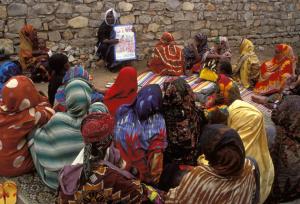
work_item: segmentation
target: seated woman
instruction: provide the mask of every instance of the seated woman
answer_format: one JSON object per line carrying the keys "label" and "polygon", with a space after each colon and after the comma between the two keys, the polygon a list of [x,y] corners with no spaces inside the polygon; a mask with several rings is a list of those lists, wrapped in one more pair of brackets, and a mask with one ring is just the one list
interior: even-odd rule
{"label": "seated woman", "polygon": [[95,87],[91,84],[90,77],[89,73],[81,66],[75,66],[68,70],[64,76],[62,81],[62,85],[58,88],[56,93],[55,96],[54,109],[57,111],[61,112],[65,112],[66,110],[66,99],[65,90],[68,83],[76,79],[81,80],[85,82],[89,85],[92,90],[91,101],[93,103],[97,102],[101,102],[103,99],[103,94],[97,91]]}
{"label": "seated woman", "polygon": [[258,204],[259,200],[259,171],[255,161],[245,158],[245,150],[242,142],[237,132],[234,130],[224,125],[214,124],[216,125],[209,125],[204,128],[203,133],[200,140],[201,148],[205,156],[208,161],[208,165],[201,164],[193,169],[191,172],[184,176],[179,186],[169,191],[166,197],[165,203],[202,203],[204,204],[209,203],[213,204],[224,203],[252,203]]}
{"label": "seated woman", "polygon": [[2,88],[3,88],[5,83],[12,77],[17,75],[21,75],[22,73],[22,69],[19,63],[18,62],[10,61],[6,61],[1,64],[0,65],[0,99],[2,96]]}
{"label": "seated woman", "polygon": [[160,113],[162,104],[162,93],[159,85],[154,84],[143,87],[138,94],[136,99],[133,104],[121,106],[116,115],[117,123],[116,121],[115,136],[116,146],[119,150],[122,158],[127,162],[127,169],[131,169],[131,167],[135,167],[138,171],[139,175],[139,179],[143,182],[150,184],[158,184],[163,168],[163,153],[167,145],[167,140],[165,122],[163,117]]}
{"label": "seated woman", "polygon": [[106,91],[105,94],[103,101],[104,103],[108,108],[112,116],[116,116],[115,115],[118,109],[121,105],[127,104],[131,104],[136,98],[138,89],[137,78],[137,72],[135,68],[131,67],[125,67],[120,70],[119,74],[114,83],[113,86]]}
{"label": "seated woman", "polygon": [[24,76],[17,76],[9,79],[3,86],[2,93],[3,98],[0,104],[0,142],[1,146],[0,157],[0,176],[18,176],[33,171],[34,167],[28,148],[32,144],[29,139],[29,134],[36,128],[46,123],[52,116],[54,112],[50,107],[50,105],[45,97],[41,96],[30,79]]}
{"label": "seated woman", "polygon": [[99,57],[105,61],[106,65],[107,68],[112,71],[116,69],[117,67],[121,65],[120,61],[119,63],[115,61],[114,50],[114,46],[119,43],[119,39],[115,39],[116,35],[113,29],[114,26],[119,24],[118,20],[119,16],[119,14],[112,8],[111,8],[106,11],[104,20],[102,24],[100,26],[98,30],[98,36],[97,49],[96,53]]}
{"label": "seated woman", "polygon": [[212,59],[216,60],[217,64],[222,61],[226,61],[230,62],[232,56],[227,37],[224,37],[220,36],[215,38],[214,45],[209,51],[208,56],[207,54],[207,59]]}
{"label": "seated woman", "polygon": [[291,95],[284,98],[284,99],[277,107],[272,113],[272,119],[276,126],[276,130],[277,134],[274,145],[270,149],[271,155],[274,163],[275,171],[275,177],[273,186],[271,194],[269,198],[270,203],[274,203],[281,202],[279,203],[289,202],[300,198],[300,129],[300,96],[295,95]]}
{"label": "seated woman", "polygon": [[58,53],[59,54],[53,54],[49,59],[49,71],[51,75],[48,87],[48,93],[49,101],[52,106],[54,105],[55,95],[59,87],[63,84],[63,80],[66,73],[70,68],[70,64],[69,63],[68,58],[66,55]]}
{"label": "seated woman", "polygon": [[199,72],[202,67],[203,63],[204,63],[209,52],[207,36],[203,34],[199,33],[200,34],[195,35],[193,40],[194,40],[188,47],[184,48],[185,63],[185,67],[186,71],[189,70],[190,70],[193,72]]}
{"label": "seated woman", "polygon": [[268,95],[276,93],[280,93],[284,88],[286,84],[287,79],[295,75],[295,69],[294,71],[296,60],[291,47],[285,44],[280,44],[276,45],[275,52],[275,56],[269,61],[263,63],[260,69],[260,76],[259,81],[255,84],[254,92],[260,95]]}
{"label": "seated woman", "polygon": [[113,140],[114,120],[108,113],[92,113],[84,118],[82,122],[81,129],[82,134],[85,145],[84,154],[84,164],[65,166],[61,172],[59,178],[60,188],[58,200],[59,204],[75,203],[84,201],[84,203],[140,203],[143,201],[154,201],[159,200],[161,204],[161,198],[155,191],[134,178],[129,172],[122,170],[113,164],[104,159],[108,157],[107,152],[109,146],[111,146]]}
{"label": "seated woman", "polygon": [[156,45],[150,60],[148,63],[148,68],[154,72],[160,75],[164,75],[179,76],[184,74],[184,59],[183,50],[175,44],[175,42],[174,38],[171,33],[166,32],[165,31],[160,39],[160,40]]}
{"label": "seated woman", "polygon": [[48,53],[44,46],[42,46],[42,49],[37,36],[37,32],[35,28],[31,25],[27,24],[20,30],[19,34],[20,38],[20,44],[19,59],[23,70],[29,70],[31,74],[31,79],[35,82],[48,81],[50,76],[49,75],[47,68],[48,58],[49,58]]}
{"label": "seated woman", "polygon": [[200,78],[203,80],[208,80],[216,83],[208,89],[201,90],[199,93],[196,93],[196,100],[201,103],[201,104],[205,109],[206,116],[209,123],[221,123],[226,124],[227,122],[228,113],[227,108],[233,101],[237,99],[241,99],[240,92],[238,87],[236,83],[231,79],[232,73],[232,67],[230,63],[226,61],[220,62],[217,68],[216,72],[212,70],[215,65],[213,61],[209,61],[200,72]]}
{"label": "seated woman", "polygon": [[67,84],[65,91],[67,113],[57,112],[48,123],[41,128],[36,130],[33,135],[34,143],[30,149],[36,169],[43,182],[49,187],[56,190],[58,186],[58,172],[66,165],[71,164],[83,147],[83,142],[80,130],[81,123],[83,118],[87,113],[90,107],[92,90],[90,86],[85,82],[81,80],[76,79]]}
{"label": "seated woman", "polygon": [[240,57],[234,70],[234,77],[238,79],[245,88],[253,88],[258,79],[259,75],[259,66],[260,66],[258,57],[257,56],[254,51],[254,47],[253,43],[249,40],[247,39],[243,39],[241,44],[240,47]]}
{"label": "seated woman", "polygon": [[255,107],[248,103],[238,99],[237,98],[228,108],[229,115],[228,120],[228,126],[236,130],[239,134],[241,138],[245,148],[246,152],[246,156],[253,158],[257,161],[260,173],[260,199],[259,203],[264,203],[270,193],[274,178],[274,168],[272,160],[269,152],[268,145],[267,137],[264,122],[264,118],[262,113]]}
{"label": "seated woman", "polygon": [[195,166],[197,163],[197,157],[199,154],[199,137],[203,127],[206,122],[203,111],[196,106],[195,102],[194,95],[191,88],[184,79],[179,78],[171,82],[164,84],[164,93],[165,93],[163,101],[163,114],[165,119],[167,132],[168,145],[164,155],[164,163],[166,164],[174,162],[178,164],[182,164]]}

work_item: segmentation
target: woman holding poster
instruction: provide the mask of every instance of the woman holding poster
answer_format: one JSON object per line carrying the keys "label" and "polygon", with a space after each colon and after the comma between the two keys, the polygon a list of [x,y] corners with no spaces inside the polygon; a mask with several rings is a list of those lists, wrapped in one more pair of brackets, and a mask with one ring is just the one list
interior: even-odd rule
{"label": "woman holding poster", "polygon": [[115,39],[115,33],[113,29],[113,27],[119,23],[118,20],[119,14],[112,8],[108,10],[107,10],[105,14],[105,18],[103,23],[100,26],[98,32],[97,53],[98,56],[105,61],[106,65],[106,66],[110,71],[118,65],[115,60],[114,53],[114,46],[119,43],[119,39]]}

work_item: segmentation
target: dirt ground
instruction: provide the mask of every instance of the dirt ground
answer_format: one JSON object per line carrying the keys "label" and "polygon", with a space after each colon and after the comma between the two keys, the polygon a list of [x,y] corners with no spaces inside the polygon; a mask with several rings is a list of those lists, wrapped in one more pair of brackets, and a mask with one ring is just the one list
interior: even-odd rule
{"label": "dirt ground", "polygon": [[[90,74],[93,76],[93,83],[95,87],[103,89],[108,82],[113,82],[118,73],[113,73],[109,71],[103,66],[99,66],[95,69],[89,69]],[[270,47],[264,47],[264,50],[256,50],[256,52],[261,62],[262,62],[268,59],[272,58],[273,54],[274,54],[274,50],[273,46],[268,46]],[[134,61],[133,66],[137,69],[138,73],[140,73],[146,69],[147,59],[140,61]],[[238,48],[234,48],[236,49],[232,49],[233,55],[232,62],[233,66],[237,61],[239,56],[238,52]],[[36,84],[38,89],[46,93],[47,93],[47,88],[48,84],[46,83],[38,83],[40,84]],[[300,54],[300,48],[295,49],[294,47],[294,51],[297,56],[299,56]]]}

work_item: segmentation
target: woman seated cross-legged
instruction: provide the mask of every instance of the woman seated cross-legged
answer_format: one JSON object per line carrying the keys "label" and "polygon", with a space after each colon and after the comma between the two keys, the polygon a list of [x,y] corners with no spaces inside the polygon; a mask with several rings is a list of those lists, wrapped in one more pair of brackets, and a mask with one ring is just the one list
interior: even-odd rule
{"label": "woman seated cross-legged", "polygon": [[188,203],[192,204],[196,203],[203,204],[209,203],[213,204],[226,203],[253,203],[257,204],[259,201],[259,170],[254,159],[245,158],[245,150],[239,134],[234,130],[224,125],[218,124],[205,126],[200,139],[200,145],[205,157],[208,161],[208,165],[202,164],[194,168],[187,174],[182,179],[178,187],[170,189],[166,197],[165,203]]}
{"label": "woman seated cross-legged", "polygon": [[51,188],[57,189],[58,185],[58,172],[66,165],[71,164],[83,147],[83,141],[80,130],[82,119],[87,114],[91,104],[91,99],[92,89],[86,82],[76,79],[67,84],[65,89],[66,105],[67,112],[59,112],[55,114],[47,124],[35,131],[33,135],[34,143],[30,149],[33,160],[38,173],[44,183]]}
{"label": "woman seated cross-legged", "polygon": [[154,72],[160,75],[164,75],[179,76],[184,74],[184,57],[182,48],[178,47],[175,42],[175,40],[172,34],[167,32],[164,32],[158,43],[157,43],[155,47],[152,55],[148,63],[148,68]]}

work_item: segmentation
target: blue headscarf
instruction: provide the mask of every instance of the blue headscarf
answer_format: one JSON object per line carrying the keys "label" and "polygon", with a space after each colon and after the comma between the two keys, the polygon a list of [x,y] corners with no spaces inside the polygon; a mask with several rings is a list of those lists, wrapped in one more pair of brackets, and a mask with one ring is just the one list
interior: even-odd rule
{"label": "blue headscarf", "polygon": [[[147,150],[149,145],[150,140],[154,137],[161,134],[161,133],[165,134],[166,130],[165,123],[163,116],[159,113],[162,106],[162,92],[159,85],[154,84],[143,87],[138,94],[136,99],[132,104],[128,105],[124,105],[120,107],[116,115],[117,123],[115,130],[115,140],[120,143],[126,149],[127,145],[126,143],[127,137],[132,137],[133,146],[141,145],[143,149]],[[166,140],[163,146],[165,147],[156,147],[159,148],[166,148]],[[139,138],[134,138],[137,136]]]}
{"label": "blue headscarf", "polygon": [[21,67],[16,63],[11,61],[7,61],[0,65],[0,98],[1,96],[2,89],[4,85],[10,78],[14,76],[19,75],[23,72],[22,71]]}

